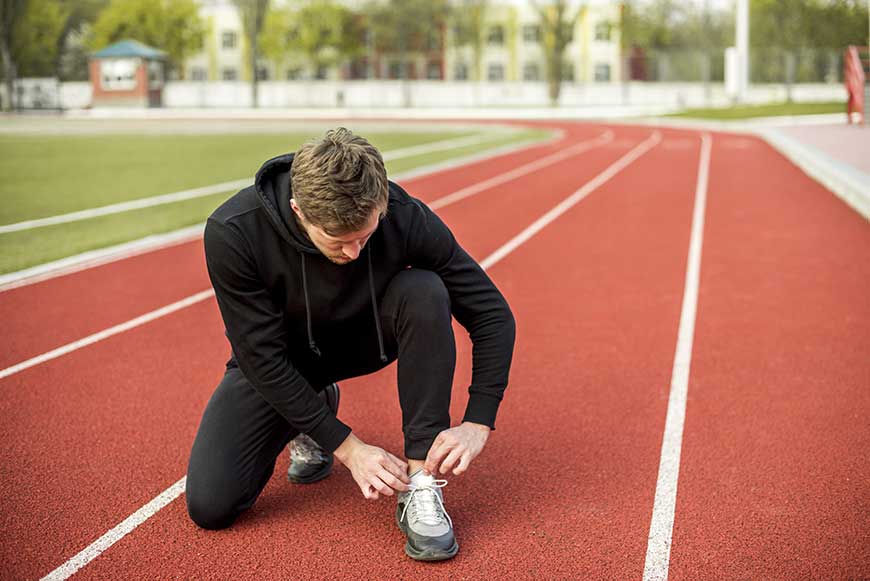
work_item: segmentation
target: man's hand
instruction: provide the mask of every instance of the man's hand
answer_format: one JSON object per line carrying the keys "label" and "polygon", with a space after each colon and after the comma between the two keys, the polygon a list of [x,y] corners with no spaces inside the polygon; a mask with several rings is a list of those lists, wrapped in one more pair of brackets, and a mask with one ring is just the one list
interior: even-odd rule
{"label": "man's hand", "polygon": [[466,471],[470,463],[483,449],[489,436],[490,428],[484,425],[464,421],[461,425],[445,430],[438,434],[429,451],[423,468],[432,475],[439,471],[442,475],[452,469],[454,475],[459,475]]}
{"label": "man's hand", "polygon": [[391,497],[395,491],[403,492],[407,490],[407,484],[411,483],[407,475],[407,464],[388,452],[378,447],[365,444],[354,435],[350,434],[334,453],[335,457],[350,470],[354,479],[360,488],[365,498],[374,500],[379,498],[379,492]]}

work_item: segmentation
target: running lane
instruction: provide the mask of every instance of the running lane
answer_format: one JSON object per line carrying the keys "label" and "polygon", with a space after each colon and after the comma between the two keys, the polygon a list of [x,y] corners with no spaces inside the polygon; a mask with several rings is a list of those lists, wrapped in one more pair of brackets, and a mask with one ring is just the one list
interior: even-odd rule
{"label": "running lane", "polygon": [[[7,367],[179,300],[210,287],[203,260],[201,239],[192,241],[27,286],[0,292],[0,317],[5,323],[6,340],[0,356],[0,369]],[[494,158],[448,169],[402,182],[415,195],[431,199],[500,175],[506,171],[557,152],[578,142],[594,138],[604,132],[604,128],[566,123],[563,138],[553,143],[535,146]]]}
{"label": "running lane", "polygon": [[[0,427],[0,434],[14,444],[0,451],[0,462],[18,468],[3,481],[5,499],[4,528],[10,540],[3,547],[10,559],[17,553],[29,555],[15,572],[25,576],[46,572],[75,554],[184,474],[190,443],[201,413],[218,380],[228,351],[212,299],[112,338],[1,380],[0,387],[9,394],[0,405],[11,421]],[[526,225],[530,218],[550,209],[545,200],[531,194],[521,198],[528,213],[513,222],[506,220],[502,232],[479,230],[467,242],[472,253],[495,236],[508,237]],[[516,192],[535,192],[543,177],[531,173],[486,195],[499,196]],[[561,186],[565,197],[594,173],[572,177]],[[609,150],[595,159],[601,170],[626,151]],[[570,159],[553,170],[573,176]],[[367,425],[370,417],[351,425]],[[475,218],[465,215],[466,225]]]}
{"label": "running lane", "polygon": [[870,419],[870,232],[868,222],[758,139],[724,135],[714,140],[701,272],[699,301],[675,519],[670,572],[671,579],[864,579],[870,577]]}
{"label": "running lane", "polygon": [[[637,578],[642,568],[681,299],[698,154],[698,138],[674,133],[681,149],[656,148],[490,270],[491,274],[509,298],[518,320],[520,333],[510,390],[488,449],[465,478],[451,478],[445,495],[463,549],[455,560],[434,566],[409,561],[402,552],[403,539],[393,520],[393,499],[364,502],[346,470],[340,467],[328,480],[308,488],[285,483],[286,454],[259,503],[229,531],[204,532],[189,523],[182,500],[168,506],[80,572],[81,579],[113,578],[144,570],[155,578],[333,578],[350,577],[387,579],[423,576],[435,579],[477,577],[482,569],[499,578]],[[398,451],[402,442],[393,368],[378,374],[343,383],[342,416],[364,440]],[[469,344],[460,332],[460,358],[453,409],[454,418],[461,417],[469,375]],[[476,216],[456,214],[450,224],[454,229],[469,228]],[[523,227],[544,212],[528,213]],[[686,168],[664,175],[662,167]]]}

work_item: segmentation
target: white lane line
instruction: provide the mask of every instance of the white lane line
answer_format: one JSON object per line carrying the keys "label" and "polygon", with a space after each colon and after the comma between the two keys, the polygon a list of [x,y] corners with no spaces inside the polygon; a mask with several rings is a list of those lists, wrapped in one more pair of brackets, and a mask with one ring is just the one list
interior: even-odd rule
{"label": "white lane line", "polygon": [[[4,378],[39,364],[53,359],[124,331],[146,323],[185,307],[201,301],[213,295],[213,291],[209,289],[200,292],[167,306],[145,314],[139,317],[42,354],[7,368],[0,371],[0,379]],[[508,172],[511,180],[551,164],[569,155],[574,155],[580,152],[579,146],[589,147],[609,141],[613,136],[612,132],[608,131],[597,138],[579,143],[558,154],[549,156]],[[510,180],[502,180],[497,176],[456,192],[467,192],[461,197],[466,197]],[[456,194],[450,194],[443,199],[452,197]],[[487,188],[479,186],[485,183]],[[450,202],[457,201],[462,198],[457,198]]]}
{"label": "white lane line", "polygon": [[539,170],[595,147],[603,145],[613,140],[614,134],[610,129],[595,138],[580,142],[566,149],[529,163],[494,177],[462,189],[435,200],[428,205],[432,210],[436,210],[496,186],[518,178],[529,173]]}
{"label": "white lane line", "polygon": [[6,274],[0,275],[0,293],[5,291],[88,269],[166,248],[191,241],[203,235],[204,222],[192,226],[161,234],[150,235],[139,239],[108,247],[93,250]]}
{"label": "white lane line", "polygon": [[537,220],[515,237],[484,260],[480,265],[486,269],[495,264],[525,242],[592,192],[602,185],[661,141],[661,132],[655,131],[651,136],[639,144],[575,192]]}
{"label": "white lane line", "polygon": [[212,297],[214,292],[211,288],[195,294],[120,324],[88,336],[4,369],[0,373],[0,380],[27,369],[82,348],[167,315]]}
{"label": "white lane line", "polygon": [[[209,289],[188,297],[177,302],[148,313],[136,318],[47,352],[7,368],[0,371],[0,379],[4,378],[39,364],[53,359],[124,331],[146,323],[201,301],[213,295],[213,290]],[[613,134],[610,130],[596,138],[579,143],[555,155],[551,155],[506,173],[509,179],[492,178],[446,196],[442,200],[452,198],[448,203],[452,203],[461,199],[517,178],[530,172],[544,167],[593,146],[605,143],[612,139]],[[590,184],[601,178],[599,174]],[[456,193],[464,193],[462,197],[456,197]],[[612,166],[601,175],[610,170]]]}
{"label": "white lane line", "polygon": [[656,490],[643,577],[644,581],[665,581],[668,576],[683,431],[686,411],[687,396],[698,295],[706,201],[712,142],[712,136],[708,133],[703,133],[700,155],[686,276],[680,322],[672,375]]}
{"label": "white lane line", "polygon": [[[142,198],[53,216],[0,225],[0,234],[84,220],[92,218],[178,202],[244,188],[251,184],[251,178],[245,178],[166,194]],[[407,147],[386,152],[382,155],[385,161],[417,156],[428,153],[464,147],[498,139],[503,139],[503,135],[479,134]]]}
{"label": "white lane line", "polygon": [[60,581],[68,578],[114,544],[178,497],[184,490],[186,483],[186,475],[174,484],[86,548],[50,573],[42,578],[42,581]]}
{"label": "white lane line", "polygon": [[[25,269],[0,275],[0,292],[77,272],[105,264],[122,260],[193,240],[201,236],[205,223],[195,225],[166,233],[151,235],[139,239],[113,246],[89,251]],[[393,181],[411,180],[506,155],[528,149],[548,146],[564,138],[564,130],[557,130],[552,137],[542,140],[535,138],[505,145],[480,152],[422,166],[390,176]]]}
{"label": "white lane line", "polygon": [[[179,496],[184,490],[186,475],[184,477],[110,531],[49,574],[42,580],[63,581],[83,567]],[[661,141],[661,135],[657,130],[647,139],[633,149],[572,195],[519,234],[480,263],[483,268],[487,269],[503,258],[594,190],[600,186]],[[553,211],[562,208],[557,213]]]}

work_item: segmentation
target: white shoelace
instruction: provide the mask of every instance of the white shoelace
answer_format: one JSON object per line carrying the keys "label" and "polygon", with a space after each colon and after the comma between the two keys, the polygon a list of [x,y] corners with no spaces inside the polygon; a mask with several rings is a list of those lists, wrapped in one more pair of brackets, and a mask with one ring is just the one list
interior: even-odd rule
{"label": "white shoelace", "polygon": [[426,525],[437,526],[442,520],[442,514],[446,519],[452,528],[452,521],[444,506],[441,497],[435,489],[446,487],[447,480],[437,479],[430,484],[418,486],[412,484],[408,486],[410,494],[399,520],[404,520],[405,516],[413,503],[415,508],[410,511],[409,521],[421,521]]}

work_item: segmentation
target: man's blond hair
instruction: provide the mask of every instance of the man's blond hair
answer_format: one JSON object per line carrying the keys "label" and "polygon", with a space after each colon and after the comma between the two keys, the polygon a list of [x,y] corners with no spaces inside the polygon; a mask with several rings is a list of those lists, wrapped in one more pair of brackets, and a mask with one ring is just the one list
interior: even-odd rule
{"label": "man's blond hair", "polygon": [[291,181],[292,195],[305,218],[331,235],[342,235],[359,230],[367,225],[373,211],[377,210],[380,215],[386,214],[388,199],[388,181],[383,159],[379,151],[365,139],[344,128],[330,129],[319,139],[305,143],[295,154],[291,169]]}

